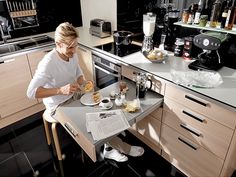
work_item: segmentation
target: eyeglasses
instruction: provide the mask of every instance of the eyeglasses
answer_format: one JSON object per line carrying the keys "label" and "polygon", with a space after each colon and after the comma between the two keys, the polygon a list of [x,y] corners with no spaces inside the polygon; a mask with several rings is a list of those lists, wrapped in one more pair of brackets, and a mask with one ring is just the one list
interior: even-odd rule
{"label": "eyeglasses", "polygon": [[67,50],[71,50],[77,48],[78,45],[77,40],[73,40],[70,44],[64,43],[62,44],[65,45]]}

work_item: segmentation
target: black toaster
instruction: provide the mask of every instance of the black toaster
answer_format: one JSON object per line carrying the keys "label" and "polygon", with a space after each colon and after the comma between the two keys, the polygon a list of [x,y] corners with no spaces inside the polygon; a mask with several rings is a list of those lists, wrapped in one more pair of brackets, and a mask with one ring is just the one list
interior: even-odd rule
{"label": "black toaster", "polygon": [[90,21],[90,30],[89,28],[90,34],[100,37],[101,38],[112,36],[111,35],[111,23],[107,21],[100,19],[94,19]]}

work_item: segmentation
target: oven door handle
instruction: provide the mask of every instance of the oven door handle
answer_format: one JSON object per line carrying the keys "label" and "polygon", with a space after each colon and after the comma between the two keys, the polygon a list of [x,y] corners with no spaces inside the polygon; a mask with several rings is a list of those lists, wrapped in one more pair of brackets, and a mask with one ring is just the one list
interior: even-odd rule
{"label": "oven door handle", "polygon": [[96,68],[106,73],[115,77],[119,78],[121,76],[118,74],[114,74],[96,65],[95,64],[95,68]]}

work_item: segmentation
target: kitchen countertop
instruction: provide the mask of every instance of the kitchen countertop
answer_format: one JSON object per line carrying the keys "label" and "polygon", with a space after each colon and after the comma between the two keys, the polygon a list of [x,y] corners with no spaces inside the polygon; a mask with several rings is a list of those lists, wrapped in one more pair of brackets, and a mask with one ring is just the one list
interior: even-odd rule
{"label": "kitchen countertop", "polygon": [[[137,52],[122,58],[103,51],[94,47],[99,45],[108,43],[113,41],[113,37],[100,38],[89,34],[89,28],[78,27],[77,30],[79,33],[79,37],[78,41],[79,45],[90,49],[97,52],[103,53],[111,57],[121,63],[127,64],[138,68],[145,71],[153,74],[170,82],[174,83],[171,76],[171,69],[173,69],[173,63],[184,68],[190,62],[182,59],[184,58],[169,56],[168,60],[164,63],[152,63],[143,56],[141,52]],[[213,88],[198,88],[189,86],[181,85],[180,86],[205,96],[216,101],[218,103],[223,103],[223,105],[227,105],[235,111],[236,105],[236,70],[224,67],[218,71],[222,78],[223,82],[220,86]],[[50,37],[54,37],[54,32],[44,33]],[[43,34],[38,34],[41,35]],[[39,35],[34,35],[37,36]]]}
{"label": "kitchen countertop", "polygon": [[184,71],[189,71],[188,64],[192,61],[185,60],[180,57],[175,57],[172,52],[167,52],[170,54],[167,60],[163,63],[153,63],[145,58],[143,54],[140,51],[124,57],[115,56],[109,53],[96,48],[92,49],[96,52],[100,52],[104,54],[113,58],[121,63],[130,65],[157,76],[163,79],[176,84],[182,87],[200,94],[205,96],[208,100],[208,98],[212,99],[223,106],[227,105],[227,109],[228,108],[235,111],[236,105],[236,70],[226,67],[221,68],[218,72],[221,75],[223,82],[222,84],[216,87],[212,88],[199,88],[190,86],[182,85],[179,83],[174,83],[171,74],[171,70],[179,70],[180,68]]}

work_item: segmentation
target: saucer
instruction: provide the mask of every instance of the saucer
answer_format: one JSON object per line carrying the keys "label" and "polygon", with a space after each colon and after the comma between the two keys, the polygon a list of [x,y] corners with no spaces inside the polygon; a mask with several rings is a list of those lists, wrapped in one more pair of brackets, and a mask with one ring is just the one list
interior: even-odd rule
{"label": "saucer", "polygon": [[112,101],[109,107],[104,107],[100,106],[102,110],[108,110],[112,108],[113,106],[113,104]]}

